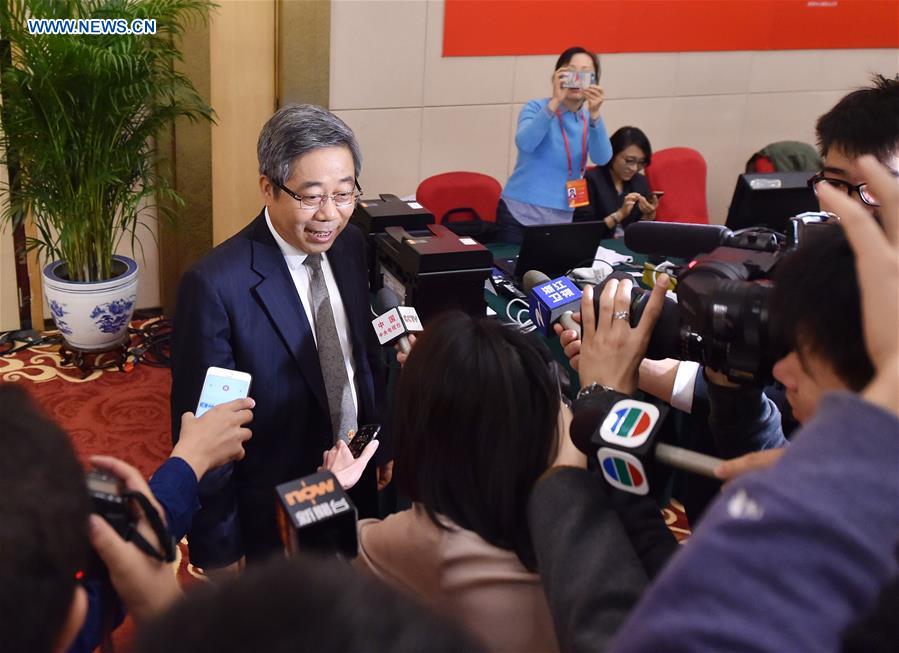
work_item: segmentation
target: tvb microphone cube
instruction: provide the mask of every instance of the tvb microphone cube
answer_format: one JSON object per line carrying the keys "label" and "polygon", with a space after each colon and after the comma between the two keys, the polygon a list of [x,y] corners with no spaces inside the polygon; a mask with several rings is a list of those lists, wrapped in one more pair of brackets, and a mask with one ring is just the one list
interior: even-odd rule
{"label": "tvb microphone cube", "polygon": [[529,317],[543,335],[548,336],[553,334],[552,324],[566,311],[578,312],[582,293],[574,283],[574,282],[566,277],[560,277],[534,287],[529,294]]}
{"label": "tvb microphone cube", "polygon": [[604,477],[609,484],[618,489],[637,494],[644,495],[649,492],[649,471],[648,464],[652,461],[656,437],[666,410],[654,404],[627,398],[616,401],[611,407],[592,437],[593,443],[598,446],[597,459]]}
{"label": "tvb microphone cube", "polygon": [[358,554],[357,528],[358,513],[356,508],[345,492],[336,478],[330,471],[323,471],[276,486],[278,525],[285,552],[289,557],[300,551],[340,555],[346,558],[353,558]]}
{"label": "tvb microphone cube", "polygon": [[396,306],[373,320],[372,324],[381,345],[392,344],[405,335],[423,331],[423,326],[414,308],[405,306]]}

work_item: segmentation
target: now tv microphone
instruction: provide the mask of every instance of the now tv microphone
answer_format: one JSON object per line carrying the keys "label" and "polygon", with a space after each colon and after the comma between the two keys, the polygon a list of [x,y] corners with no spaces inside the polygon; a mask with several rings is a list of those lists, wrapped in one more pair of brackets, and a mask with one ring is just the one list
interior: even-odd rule
{"label": "now tv microphone", "polygon": [[383,286],[376,295],[373,307],[378,316],[371,322],[381,346],[398,343],[401,351],[407,355],[411,350],[408,335],[414,332],[421,332],[423,327],[417,313],[413,307],[401,306],[399,298],[395,292],[389,288]]}
{"label": "now tv microphone", "polygon": [[580,326],[572,318],[572,313],[579,310],[582,293],[572,280],[564,276],[552,279],[543,273],[535,270],[530,270],[523,275],[523,286],[528,295],[530,318],[544,336],[552,336],[554,332],[552,327],[555,322],[559,322],[566,330],[575,330],[580,338],[581,332]]}
{"label": "now tv microphone", "polygon": [[605,480],[613,487],[633,494],[646,495],[649,491],[649,470],[655,462],[715,479],[714,470],[723,460],[657,441],[662,421],[668,410],[667,406],[636,400],[620,393],[608,390],[590,395],[577,406],[570,428],[571,438],[576,447],[587,456],[596,456]]}
{"label": "now tv microphone", "polygon": [[356,557],[358,551],[357,524],[358,514],[356,508],[331,471],[322,471],[276,486],[278,528],[286,555],[290,556],[302,551],[341,556],[348,559]]}

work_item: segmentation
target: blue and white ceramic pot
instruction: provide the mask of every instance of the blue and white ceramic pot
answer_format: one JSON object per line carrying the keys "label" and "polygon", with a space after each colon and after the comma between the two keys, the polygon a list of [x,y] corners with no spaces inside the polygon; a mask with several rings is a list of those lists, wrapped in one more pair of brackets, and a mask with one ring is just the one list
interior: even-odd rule
{"label": "blue and white ceramic pot", "polygon": [[112,269],[118,274],[111,279],[99,282],[72,282],[65,278],[65,264],[61,261],[55,261],[44,267],[42,275],[45,295],[55,323],[68,344],[80,350],[99,351],[114,348],[127,337],[127,329],[133,314],[137,295],[138,279],[138,267],[135,261],[127,257],[115,255]]}

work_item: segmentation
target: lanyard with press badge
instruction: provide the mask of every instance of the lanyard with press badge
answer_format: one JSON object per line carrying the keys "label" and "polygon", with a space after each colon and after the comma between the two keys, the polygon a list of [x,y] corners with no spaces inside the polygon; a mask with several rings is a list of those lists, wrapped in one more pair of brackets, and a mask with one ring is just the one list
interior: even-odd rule
{"label": "lanyard with press badge", "polygon": [[581,115],[583,124],[582,157],[580,168],[580,177],[576,180],[571,180],[572,174],[572,158],[569,143],[562,119],[561,111],[557,110],[556,115],[558,119],[566,152],[568,167],[566,186],[566,195],[568,202],[568,207],[572,209],[590,204],[586,182],[584,175],[586,171],[588,132],[587,118],[581,111]]}

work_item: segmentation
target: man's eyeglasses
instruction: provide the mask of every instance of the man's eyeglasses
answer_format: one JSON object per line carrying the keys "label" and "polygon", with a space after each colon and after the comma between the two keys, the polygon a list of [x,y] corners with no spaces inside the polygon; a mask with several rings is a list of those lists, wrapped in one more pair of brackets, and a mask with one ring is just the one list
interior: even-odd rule
{"label": "man's eyeglasses", "polygon": [[644,169],[647,163],[646,159],[641,158],[629,157],[625,157],[623,160],[624,165],[627,167],[635,167],[638,169]]}
{"label": "man's eyeglasses", "polygon": [[858,194],[863,203],[869,206],[876,207],[880,206],[879,202],[867,188],[867,183],[853,185],[844,180],[826,177],[823,172],[813,175],[807,182],[808,186],[813,189],[817,196],[819,185],[826,184],[851,196],[854,192]]}
{"label": "man's eyeglasses", "polygon": [[328,194],[320,194],[300,195],[290,190],[283,185],[271,179],[273,184],[292,198],[299,202],[302,208],[308,210],[317,210],[323,207],[327,199],[331,199],[335,206],[339,208],[345,208],[353,205],[362,194],[362,190],[357,180],[354,183],[356,190],[352,191],[345,191]]}

